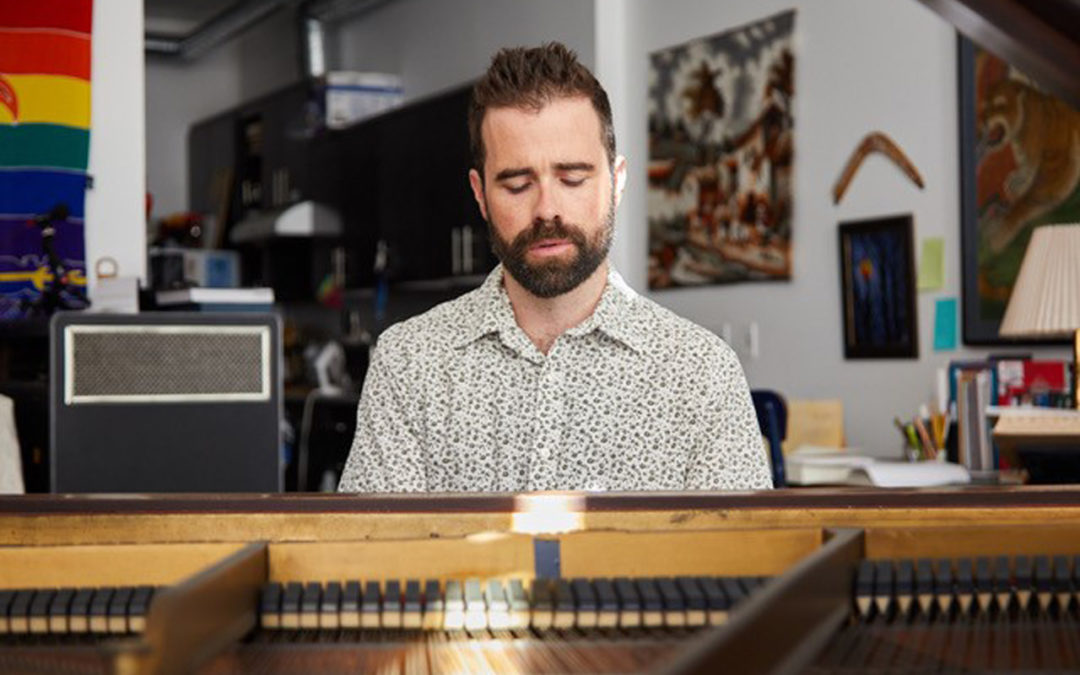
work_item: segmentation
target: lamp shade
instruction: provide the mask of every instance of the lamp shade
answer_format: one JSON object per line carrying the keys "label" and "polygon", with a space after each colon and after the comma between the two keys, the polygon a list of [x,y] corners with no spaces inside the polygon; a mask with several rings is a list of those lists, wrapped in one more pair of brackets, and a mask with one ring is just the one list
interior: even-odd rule
{"label": "lamp shade", "polygon": [[1035,229],[1026,252],[999,331],[1002,336],[1025,337],[1042,337],[1065,336],[1080,328],[1080,224],[1042,226]]}

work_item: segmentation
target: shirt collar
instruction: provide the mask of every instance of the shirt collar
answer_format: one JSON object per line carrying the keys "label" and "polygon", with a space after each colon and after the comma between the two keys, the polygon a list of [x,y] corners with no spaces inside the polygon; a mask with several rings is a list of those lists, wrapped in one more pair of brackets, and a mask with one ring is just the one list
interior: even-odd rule
{"label": "shirt collar", "polygon": [[[582,336],[598,331],[620,342],[635,351],[644,351],[647,346],[647,333],[636,317],[633,306],[641,300],[638,295],[613,268],[609,268],[607,283],[600,299],[592,314],[579,324],[564,333],[570,336]],[[454,346],[462,347],[490,334],[498,334],[506,344],[513,344],[512,335],[521,332],[515,320],[511,303],[502,282],[503,267],[500,263],[488,276],[472,297],[472,321],[460,327],[460,335]]]}

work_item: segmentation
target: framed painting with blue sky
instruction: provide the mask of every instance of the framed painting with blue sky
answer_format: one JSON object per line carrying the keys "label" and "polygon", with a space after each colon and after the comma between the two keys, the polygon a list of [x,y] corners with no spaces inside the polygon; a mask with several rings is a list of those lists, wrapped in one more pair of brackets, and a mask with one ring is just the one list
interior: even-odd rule
{"label": "framed painting with blue sky", "polygon": [[913,220],[911,215],[896,215],[865,220],[840,222],[839,232],[844,348],[845,359],[880,358],[918,358],[918,339],[913,242]]}

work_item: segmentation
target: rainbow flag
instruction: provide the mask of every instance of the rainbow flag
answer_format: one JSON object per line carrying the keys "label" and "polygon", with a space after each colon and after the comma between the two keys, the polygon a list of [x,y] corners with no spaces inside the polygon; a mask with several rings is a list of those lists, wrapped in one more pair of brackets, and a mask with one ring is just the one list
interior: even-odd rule
{"label": "rainbow flag", "polygon": [[29,221],[36,215],[47,212],[60,203],[68,205],[69,217],[58,224],[53,246],[68,272],[67,282],[85,287],[84,208],[90,135],[92,0],[4,0],[0,2],[0,318],[20,317],[22,301],[33,300],[53,281],[42,246],[41,231]]}

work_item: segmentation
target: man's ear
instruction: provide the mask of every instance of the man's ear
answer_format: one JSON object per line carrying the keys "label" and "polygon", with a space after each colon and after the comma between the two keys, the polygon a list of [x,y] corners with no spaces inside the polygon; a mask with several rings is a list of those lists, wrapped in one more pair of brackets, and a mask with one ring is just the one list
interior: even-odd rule
{"label": "man's ear", "polygon": [[482,215],[485,221],[489,220],[486,205],[486,201],[484,195],[484,187],[483,180],[476,169],[469,170],[469,179],[473,194]]}
{"label": "man's ear", "polygon": [[614,163],[614,188],[615,192],[614,197],[616,207],[620,202],[625,188],[627,177],[627,160],[623,155],[618,155]]}

